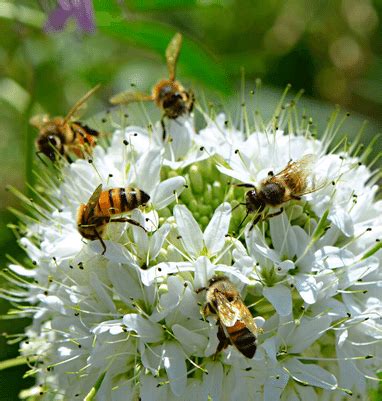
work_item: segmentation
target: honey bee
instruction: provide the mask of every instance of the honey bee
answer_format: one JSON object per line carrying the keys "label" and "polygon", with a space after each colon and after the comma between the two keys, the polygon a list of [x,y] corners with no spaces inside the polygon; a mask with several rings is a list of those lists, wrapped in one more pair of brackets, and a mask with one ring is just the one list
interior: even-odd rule
{"label": "honey bee", "polygon": [[213,315],[217,315],[218,331],[217,335],[219,342],[215,355],[231,344],[247,358],[252,358],[256,352],[257,344],[256,340],[259,330],[255,324],[253,316],[242,300],[237,289],[227,277],[223,276],[215,276],[210,279],[208,288],[203,288],[197,291],[207,290],[206,297],[207,302],[203,310],[204,316]]}
{"label": "honey bee", "polygon": [[160,80],[153,88],[151,95],[139,92],[123,92],[114,96],[109,100],[113,104],[126,104],[139,101],[154,101],[159,108],[164,111],[161,120],[164,141],[166,137],[166,131],[164,121],[164,117],[171,119],[175,119],[182,115],[193,112],[194,98],[193,92],[184,88],[179,81],[175,80],[176,70],[176,66],[182,43],[182,35],[178,32],[172,39],[166,49],[166,61],[169,74],[169,78]]}
{"label": "honey bee", "polygon": [[71,163],[70,153],[80,158],[85,158],[85,149],[90,154],[91,148],[95,146],[99,132],[78,121],[73,120],[73,115],[101,85],[97,85],[83,96],[70,110],[65,117],[55,117],[51,118],[47,115],[36,115],[30,119],[30,124],[38,128],[39,132],[36,142],[37,154],[41,153],[48,157],[53,162],[57,160],[60,155],[64,157]]}
{"label": "honey bee", "polygon": [[142,190],[133,187],[119,188],[114,188],[102,191],[102,183],[95,190],[86,204],[81,204],[78,209],[77,216],[77,226],[80,233],[83,237],[90,240],[94,240],[99,239],[103,248],[102,256],[106,251],[106,246],[102,238],[107,224],[111,222],[126,222],[140,227],[146,231],[139,222],[127,217],[123,217],[112,219],[112,216],[132,211],[140,206],[145,206],[150,199],[150,196]]}
{"label": "honey bee", "polygon": [[252,184],[237,184],[238,187],[253,188],[246,193],[246,197],[244,205],[246,206],[247,212],[242,222],[245,220],[249,213],[257,213],[256,217],[253,221],[250,230],[262,219],[264,220],[279,215],[284,211],[282,206],[279,211],[273,213],[269,213],[263,216],[263,212],[266,207],[277,207],[291,200],[301,200],[302,196],[316,191],[322,188],[325,184],[316,185],[313,181],[309,183],[309,178],[312,172],[312,167],[317,159],[313,154],[309,154],[304,156],[300,159],[294,162],[290,161],[284,169],[275,175],[270,171],[267,178],[260,182],[260,185],[257,187]]}

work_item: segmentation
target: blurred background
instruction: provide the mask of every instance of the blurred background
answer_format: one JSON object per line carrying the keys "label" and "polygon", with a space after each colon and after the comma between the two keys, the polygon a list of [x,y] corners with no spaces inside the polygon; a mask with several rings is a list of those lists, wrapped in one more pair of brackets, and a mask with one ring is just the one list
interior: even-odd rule
{"label": "blurred background", "polygon": [[[318,128],[323,128],[336,103],[352,114],[343,128],[343,134],[355,135],[367,119],[364,142],[369,142],[382,129],[382,0],[271,0],[267,1],[239,0],[95,0],[93,4],[96,30],[90,34],[81,31],[75,21],[70,21],[60,32],[47,33],[42,29],[49,13],[57,6],[56,0],[0,0],[0,181],[0,268],[6,267],[8,253],[21,262],[24,256],[15,243],[14,236],[6,224],[17,221],[7,208],[22,208],[21,202],[4,189],[9,184],[28,194],[27,183],[33,183],[35,129],[28,124],[30,116],[44,111],[52,115],[64,115],[81,96],[98,83],[103,86],[91,99],[83,118],[91,117],[93,128],[102,129],[102,117],[109,106],[107,100],[114,93],[134,86],[143,91],[148,90],[160,78],[167,75],[163,52],[174,33],[180,31],[184,36],[184,43],[178,66],[178,76],[186,87],[191,87],[208,99],[210,94],[224,102],[240,99],[241,68],[243,67],[248,90],[254,88],[256,78],[262,79],[263,107],[271,109],[288,83],[292,83],[292,93],[304,88],[305,93],[300,103],[313,118]],[[26,368],[21,366],[0,371],[0,401],[16,400],[20,390],[31,385],[31,379],[21,379]],[[27,321],[0,320],[0,333],[14,334],[22,331]],[[0,337],[0,361],[15,357],[18,345],[6,346],[5,336]],[[0,314],[4,314],[12,305],[0,300]],[[377,141],[374,154],[382,150]]]}

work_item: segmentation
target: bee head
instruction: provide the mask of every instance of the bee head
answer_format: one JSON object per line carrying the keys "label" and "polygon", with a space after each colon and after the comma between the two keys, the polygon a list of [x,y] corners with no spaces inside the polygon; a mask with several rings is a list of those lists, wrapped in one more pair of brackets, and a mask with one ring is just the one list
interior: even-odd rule
{"label": "bee head", "polygon": [[55,134],[50,134],[50,133],[46,135],[41,135],[37,140],[37,146],[39,150],[40,151],[47,156],[50,160],[55,161],[57,158],[57,153],[63,154],[63,148],[61,139],[59,135]]}
{"label": "bee head", "polygon": [[227,280],[227,277],[222,275],[221,276],[219,275],[215,275],[210,279],[209,280],[209,284],[210,286],[215,283],[220,281],[224,281]]}
{"label": "bee head", "polygon": [[250,212],[256,212],[258,213],[262,211],[265,207],[265,203],[261,196],[260,196],[256,190],[251,190],[246,193],[246,203],[247,211]]}

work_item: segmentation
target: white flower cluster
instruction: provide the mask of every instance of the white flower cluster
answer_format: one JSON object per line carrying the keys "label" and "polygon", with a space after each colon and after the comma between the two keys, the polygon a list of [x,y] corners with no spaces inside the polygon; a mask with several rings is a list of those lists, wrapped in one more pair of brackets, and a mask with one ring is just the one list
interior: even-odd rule
{"label": "white flower cluster", "polygon": [[[40,182],[46,207],[34,205],[36,212],[23,228],[24,234],[20,241],[35,266],[10,265],[8,277],[14,287],[2,293],[5,297],[23,303],[19,312],[33,316],[20,352],[27,357],[38,384],[23,395],[31,399],[47,400],[150,401],[210,401],[255,400],[274,401],[367,399],[369,390],[378,382],[376,371],[382,367],[382,254],[379,241],[382,236],[382,203],[374,200],[378,188],[373,183],[374,174],[349,151],[329,152],[334,127],[329,127],[323,140],[316,139],[303,124],[288,129],[288,120],[280,114],[268,125],[238,130],[220,114],[215,118],[205,116],[206,126],[196,132],[191,117],[167,121],[168,139],[163,141],[160,129],[131,126],[114,132],[109,148],[97,146],[90,161],[80,159],[62,169],[57,180],[48,174]],[[250,214],[244,227],[239,224],[246,212],[244,203],[246,191],[232,183],[259,183],[270,171],[279,172],[292,160],[297,160],[308,154],[316,155],[314,177],[325,185],[300,199],[285,203],[283,214],[259,222],[250,230],[254,215]],[[227,276],[237,288],[261,329],[254,358],[246,358],[232,345],[215,356],[218,343],[216,317],[204,317],[205,291],[196,291],[206,286],[215,274]],[[106,251],[103,256],[101,242],[84,240],[77,231],[76,215],[79,204],[86,202],[100,182],[104,189],[133,185],[147,192],[151,198],[147,208],[134,210],[130,216],[147,229],[125,223],[108,223],[105,237]]]}

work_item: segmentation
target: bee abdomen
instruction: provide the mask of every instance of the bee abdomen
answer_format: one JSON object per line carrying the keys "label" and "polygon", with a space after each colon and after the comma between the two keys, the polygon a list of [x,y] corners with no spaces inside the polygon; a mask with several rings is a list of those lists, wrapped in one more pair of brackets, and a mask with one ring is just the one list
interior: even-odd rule
{"label": "bee abdomen", "polygon": [[256,351],[257,346],[256,343],[256,336],[246,327],[242,327],[237,330],[236,325],[227,329],[229,334],[232,342],[243,355],[249,358],[253,357]]}
{"label": "bee abdomen", "polygon": [[130,187],[126,187],[128,188],[120,188],[121,209],[125,212],[132,210],[138,207],[144,203],[143,198],[142,191],[138,189]]}
{"label": "bee abdomen", "polygon": [[150,198],[145,192],[136,188],[128,187],[126,188],[115,188],[102,192],[98,201],[97,208],[95,215],[100,214],[104,216],[108,216],[112,215],[119,214],[131,211],[136,208],[147,203]]}

